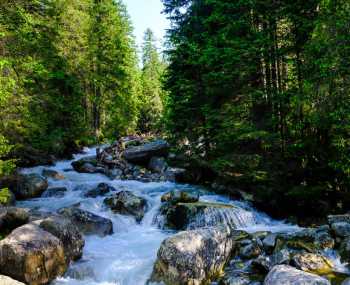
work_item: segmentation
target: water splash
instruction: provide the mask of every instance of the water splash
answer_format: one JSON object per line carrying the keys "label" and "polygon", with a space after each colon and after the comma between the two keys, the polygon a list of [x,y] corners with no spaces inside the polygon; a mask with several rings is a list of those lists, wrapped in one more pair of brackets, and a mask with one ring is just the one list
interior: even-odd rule
{"label": "water splash", "polygon": [[206,207],[197,214],[194,218],[194,220],[189,223],[188,228],[193,229],[204,227],[223,225],[233,229],[251,226],[258,224],[253,213],[238,207]]}
{"label": "water splash", "polygon": [[[45,197],[19,202],[18,206],[22,207],[35,208],[46,211],[55,211],[60,208],[79,203],[81,208],[112,220],[115,234],[103,238],[96,236],[85,237],[86,241],[82,259],[71,266],[70,270],[65,276],[54,281],[52,285],[144,285],[150,276],[159,246],[162,241],[174,233],[162,230],[153,222],[158,213],[161,203],[161,196],[165,193],[176,188],[180,190],[189,191],[193,190],[202,193],[201,201],[229,203],[236,207],[234,208],[218,210],[210,209],[203,215],[196,218],[196,226],[216,225],[222,223],[237,227],[241,227],[247,230],[259,227],[263,227],[268,230],[272,228],[290,227],[284,223],[275,221],[256,211],[247,204],[230,200],[224,196],[210,194],[204,189],[188,185],[181,185],[168,182],[156,183],[143,183],[135,181],[128,181],[112,180],[100,174],[84,174],[73,171],[71,165],[72,160],[57,162],[55,166],[23,169],[24,173],[41,173],[44,168],[52,169],[60,172],[65,176],[64,180],[57,181],[49,179],[49,187],[67,187],[63,197]],[[144,197],[147,201],[149,208],[141,224],[137,224],[133,218],[115,214],[103,205],[104,197],[90,198],[83,197],[85,192],[95,187],[102,182],[109,184],[118,190],[128,190],[139,196]],[[84,154],[75,155],[74,160],[96,154],[96,149],[86,149]],[[72,270],[77,272],[72,275]]]}

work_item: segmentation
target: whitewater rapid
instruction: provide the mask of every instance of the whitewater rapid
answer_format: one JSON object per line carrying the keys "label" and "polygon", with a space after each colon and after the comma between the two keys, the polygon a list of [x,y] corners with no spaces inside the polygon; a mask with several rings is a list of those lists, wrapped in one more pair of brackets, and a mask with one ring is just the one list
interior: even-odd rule
{"label": "whitewater rapid", "polygon": [[[52,285],[145,285],[152,271],[158,248],[163,240],[176,232],[159,229],[159,225],[155,222],[161,202],[160,199],[163,194],[174,189],[200,192],[200,201],[234,204],[236,208],[235,212],[222,214],[228,224],[235,223],[242,229],[251,232],[266,230],[274,232],[286,232],[298,230],[297,226],[290,225],[280,221],[276,221],[257,211],[245,202],[233,201],[224,196],[211,194],[206,189],[195,186],[167,182],[155,183],[145,183],[134,181],[111,180],[102,174],[84,174],[75,172],[71,166],[71,162],[86,156],[96,155],[96,148],[85,149],[84,154],[75,155],[73,160],[57,162],[55,166],[49,167],[39,167],[23,169],[23,173],[41,173],[43,169],[51,169],[64,173],[65,179],[57,181],[49,178],[49,188],[56,187],[66,187],[68,190],[62,198],[55,197],[39,198],[19,202],[17,206],[52,212],[64,207],[79,203],[81,208],[112,220],[114,233],[107,237],[85,236],[85,245],[82,259],[72,264],[65,276],[54,281]],[[148,201],[148,211],[140,224],[136,223],[133,218],[113,213],[102,204],[105,197],[87,198],[82,194],[92,189],[102,182],[107,183],[118,190],[131,190],[135,195],[143,197]],[[222,222],[222,218],[200,218],[195,226]],[[216,217],[214,213],[209,217]]]}

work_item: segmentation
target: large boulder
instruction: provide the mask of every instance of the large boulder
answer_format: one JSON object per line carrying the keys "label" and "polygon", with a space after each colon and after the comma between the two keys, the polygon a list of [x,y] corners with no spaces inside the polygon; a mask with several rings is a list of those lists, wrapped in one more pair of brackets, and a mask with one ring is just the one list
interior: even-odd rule
{"label": "large boulder", "polygon": [[59,239],[62,243],[64,248],[65,256],[67,263],[70,263],[71,261],[75,261],[81,258],[83,253],[83,248],[85,244],[84,239],[78,229],[69,219],[59,216],[52,216],[42,220],[40,220],[33,222],[41,228],[50,233]]}
{"label": "large boulder", "polygon": [[163,282],[167,285],[190,285],[209,284],[212,279],[218,276],[222,271],[229,259],[234,245],[234,239],[229,229],[222,227],[218,228],[208,228],[181,232],[163,241],[158,252],[151,279],[152,282]]}
{"label": "large boulder", "polygon": [[163,157],[167,155],[169,150],[169,145],[166,141],[162,140],[155,140],[155,141],[147,143],[137,146],[128,147],[124,152],[123,154],[123,158],[129,162],[134,163],[148,163],[152,157],[156,156],[161,157]]}
{"label": "large boulder", "polygon": [[55,180],[61,180],[65,179],[65,176],[57,171],[52,169],[43,169],[42,173],[42,177],[43,176],[47,178],[51,178]]}
{"label": "large boulder", "polygon": [[233,228],[254,224],[255,222],[254,214],[245,210],[229,204],[202,202],[196,202],[194,203],[177,203],[176,205],[166,204],[161,208],[161,212],[165,217],[165,226],[169,228],[179,230],[192,229],[223,224]]}
{"label": "large boulder", "polygon": [[17,182],[17,187],[15,187],[14,192],[15,195],[17,199],[28,199],[33,198],[40,197],[44,191],[48,188],[48,184],[47,179],[42,176],[38,174],[27,174],[23,175],[19,175]]}
{"label": "large boulder", "polygon": [[147,202],[144,198],[136,196],[132,192],[128,191],[122,191],[117,193],[113,196],[105,199],[104,202],[113,212],[125,215],[135,216],[136,221],[140,222],[144,216],[145,212],[147,208]]}
{"label": "large boulder", "polygon": [[74,225],[83,233],[87,235],[98,235],[102,237],[113,233],[113,225],[111,220],[94,214],[90,212],[80,209],[77,207],[71,206],[73,207],[69,207],[63,208],[58,211],[59,214],[71,220]]}
{"label": "large boulder", "polygon": [[333,263],[326,257],[319,254],[309,253],[299,253],[295,255],[294,256],[292,260],[294,265],[299,269],[304,271],[321,275],[322,274],[327,274],[332,272],[333,270]]}
{"label": "large boulder", "polygon": [[326,279],[314,274],[308,273],[287,265],[278,265],[273,268],[265,278],[264,285],[331,285],[331,283]]}
{"label": "large boulder", "polygon": [[1,275],[0,276],[0,284],[3,285],[25,285],[24,283],[17,281],[7,276]]}
{"label": "large boulder", "polygon": [[7,188],[2,188],[4,189],[0,189],[0,206],[10,206],[15,204],[16,200],[14,194]]}
{"label": "large boulder", "polygon": [[0,273],[11,277],[27,284],[32,285],[47,284],[55,278],[64,274],[67,268],[67,264],[65,259],[63,246],[60,240],[48,232],[43,230],[34,224],[27,224],[12,231],[12,233],[0,242]]}

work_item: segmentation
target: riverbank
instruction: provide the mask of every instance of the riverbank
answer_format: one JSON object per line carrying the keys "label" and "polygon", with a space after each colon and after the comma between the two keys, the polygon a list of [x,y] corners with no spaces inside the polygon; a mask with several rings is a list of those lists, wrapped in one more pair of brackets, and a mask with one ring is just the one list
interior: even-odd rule
{"label": "riverbank", "polygon": [[[40,166],[21,170],[21,175],[26,178],[26,191],[17,192],[16,207],[1,207],[0,223],[2,227],[0,249],[2,255],[0,273],[28,284],[45,284],[51,280],[54,285],[101,285],[107,283],[129,285],[143,285],[151,281],[161,281],[167,284],[207,284],[214,281],[224,285],[238,284],[257,285],[301,284],[307,280],[313,284],[347,284],[348,271],[347,264],[349,260],[350,216],[330,216],[326,225],[304,229],[297,226],[273,219],[252,207],[249,203],[221,194],[215,194],[204,187],[166,181],[144,181],[146,173],[115,178],[107,176],[105,170],[100,169],[100,161],[111,148],[85,149],[85,154],[75,155],[73,160],[56,162],[55,167]],[[154,152],[153,146],[169,148],[166,143],[147,142],[122,148],[129,149],[129,158],[140,160],[140,152],[144,155],[145,145]],[[45,255],[45,264],[55,264],[54,268],[46,265],[44,272],[39,259],[33,257]],[[19,269],[18,263],[30,260],[32,267]],[[10,248],[17,258],[13,259],[4,248]],[[119,164],[126,158],[122,153],[123,158],[113,162]],[[23,239],[20,233],[25,233],[30,239]],[[28,244],[37,244],[36,252]],[[31,198],[17,195],[32,194]],[[39,268],[40,275],[32,273]],[[95,155],[96,164],[90,163]],[[145,169],[149,169],[149,164],[143,164]]]}

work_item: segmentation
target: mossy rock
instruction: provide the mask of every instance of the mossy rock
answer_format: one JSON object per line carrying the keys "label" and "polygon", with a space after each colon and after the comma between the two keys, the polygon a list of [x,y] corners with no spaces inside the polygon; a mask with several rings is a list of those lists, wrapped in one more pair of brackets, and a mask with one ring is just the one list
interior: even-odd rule
{"label": "mossy rock", "polygon": [[15,197],[13,193],[7,188],[5,188],[0,190],[0,205],[3,206],[9,206],[14,204],[15,202]]}

